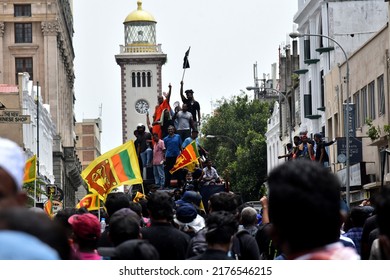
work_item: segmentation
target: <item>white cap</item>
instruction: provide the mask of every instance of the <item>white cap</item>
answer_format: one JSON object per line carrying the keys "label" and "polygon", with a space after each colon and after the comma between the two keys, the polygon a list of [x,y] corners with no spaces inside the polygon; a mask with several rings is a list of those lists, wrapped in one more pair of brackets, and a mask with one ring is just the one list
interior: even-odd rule
{"label": "white cap", "polygon": [[22,149],[14,142],[8,139],[0,137],[0,167],[8,173],[12,177],[16,184],[19,189],[21,189],[23,184],[24,171],[25,165],[25,155]]}

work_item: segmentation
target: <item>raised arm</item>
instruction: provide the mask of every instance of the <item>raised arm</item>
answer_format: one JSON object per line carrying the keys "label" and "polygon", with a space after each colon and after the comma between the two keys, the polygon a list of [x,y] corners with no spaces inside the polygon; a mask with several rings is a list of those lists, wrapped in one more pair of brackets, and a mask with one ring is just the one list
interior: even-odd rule
{"label": "raised arm", "polygon": [[181,87],[180,85],[180,96],[183,103],[186,103],[187,102],[187,98],[184,96],[183,91],[183,87],[184,83],[182,80],[180,83]]}
{"label": "raised arm", "polygon": [[166,97],[168,103],[169,105],[171,95],[172,87],[170,83],[168,87],[169,88],[168,93]]}

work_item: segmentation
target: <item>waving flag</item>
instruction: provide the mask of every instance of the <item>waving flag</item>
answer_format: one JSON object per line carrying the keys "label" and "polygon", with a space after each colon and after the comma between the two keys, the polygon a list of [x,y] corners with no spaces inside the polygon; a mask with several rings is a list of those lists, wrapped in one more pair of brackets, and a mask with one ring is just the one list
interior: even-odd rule
{"label": "waving flag", "polygon": [[188,59],[189,54],[190,50],[190,46],[189,48],[186,52],[184,58],[183,65],[183,69],[190,68],[189,62]]}
{"label": "waving flag", "polygon": [[126,143],[118,147],[113,149],[97,158],[80,174],[87,184],[90,192],[98,195],[99,199],[105,201],[106,196],[114,189],[121,185],[127,185],[142,184],[143,182],[135,149],[134,142],[131,140]]}
{"label": "waving flag", "polygon": [[97,194],[86,194],[88,195],[84,196],[76,206],[77,209],[83,207],[89,210],[90,211],[95,210],[99,210],[100,206],[100,202],[99,198]]}
{"label": "waving flag", "polygon": [[34,156],[29,159],[26,161],[24,174],[23,183],[28,183],[36,180],[36,168],[37,158],[35,154]]}
{"label": "waving flag", "polygon": [[197,160],[200,156],[197,147],[196,142],[195,140],[185,147],[185,148],[177,158],[174,166],[169,172],[172,174],[178,170],[192,163]]}

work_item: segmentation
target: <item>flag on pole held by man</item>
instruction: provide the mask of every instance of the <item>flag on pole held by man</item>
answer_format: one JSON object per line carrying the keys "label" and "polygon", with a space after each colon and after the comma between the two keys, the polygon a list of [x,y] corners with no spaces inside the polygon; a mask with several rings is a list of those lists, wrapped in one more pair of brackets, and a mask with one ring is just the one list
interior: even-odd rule
{"label": "flag on pole held by man", "polygon": [[78,209],[83,207],[90,211],[95,210],[99,210],[100,206],[100,202],[99,198],[97,194],[87,194],[82,198],[76,206],[77,210]]}
{"label": "flag on pole held by man", "polygon": [[184,58],[183,65],[183,69],[190,68],[190,66],[188,58],[190,50],[190,46],[189,48],[186,52]]}
{"label": "flag on pole held by man", "polygon": [[88,186],[89,193],[90,192],[98,195],[99,199],[105,201],[106,196],[114,189],[122,185],[127,185],[142,184],[143,182],[135,149],[134,142],[131,140],[124,144],[107,152],[99,157],[89,164],[89,166],[80,174]]}
{"label": "flag on pole held by man", "polygon": [[35,154],[34,156],[27,160],[25,166],[24,174],[23,183],[27,183],[32,182],[36,180],[36,170],[37,158]]}
{"label": "flag on pole held by man", "polygon": [[169,172],[172,174],[178,170],[188,165],[197,160],[200,156],[200,155],[197,148],[196,142],[195,140],[190,143],[190,144],[186,146],[179,156],[177,158],[175,164],[171,170]]}

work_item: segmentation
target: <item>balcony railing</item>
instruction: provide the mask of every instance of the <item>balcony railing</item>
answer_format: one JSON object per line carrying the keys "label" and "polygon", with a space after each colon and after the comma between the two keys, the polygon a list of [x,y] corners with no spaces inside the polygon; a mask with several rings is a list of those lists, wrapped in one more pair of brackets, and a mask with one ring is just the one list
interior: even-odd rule
{"label": "balcony railing", "polygon": [[130,53],[134,54],[139,53],[162,53],[161,46],[161,44],[155,45],[148,45],[144,44],[146,45],[128,45],[126,46],[120,45],[120,53],[123,54]]}

